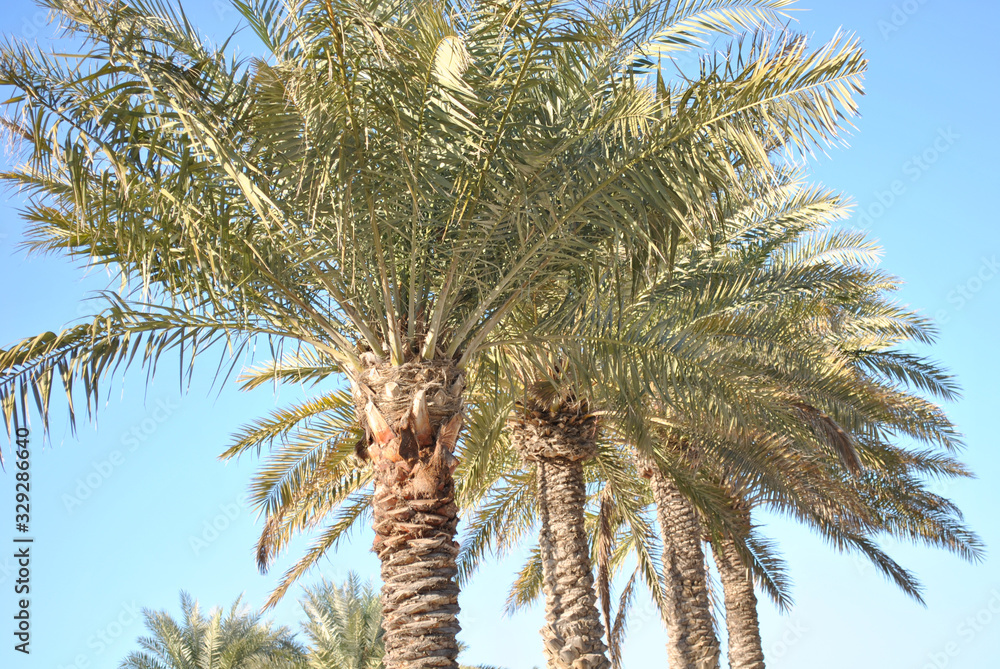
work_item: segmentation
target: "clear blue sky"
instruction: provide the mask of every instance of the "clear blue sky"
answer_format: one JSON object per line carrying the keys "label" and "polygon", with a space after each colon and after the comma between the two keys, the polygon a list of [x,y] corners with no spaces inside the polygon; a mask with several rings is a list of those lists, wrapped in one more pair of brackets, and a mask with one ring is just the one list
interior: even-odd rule
{"label": "clear blue sky", "polygon": [[[1000,24],[1000,5],[990,2],[927,0],[806,0],[797,16],[798,28],[824,41],[840,26],[862,36],[871,62],[858,128],[847,147],[812,161],[814,179],[854,197],[858,206],[852,225],[870,230],[885,246],[884,268],[907,280],[900,299],[938,319],[942,337],[930,352],[960,378],[965,398],[948,407],[970,445],[964,457],[980,478],[946,487],[988,544],[987,562],[973,567],[939,550],[893,546],[893,555],[923,578],[928,607],[913,603],[857,559],[832,553],[821,541],[785,520],[768,520],[769,533],[780,541],[791,567],[796,605],[790,614],[780,616],[766,601],[760,607],[769,668],[974,669],[995,666],[1000,653],[1000,568],[992,550],[999,545],[1000,459],[997,449],[1000,361],[994,343],[1000,328],[1000,233],[994,209],[1000,147],[996,125],[1000,103],[996,26]],[[115,667],[144,630],[132,607],[178,610],[178,591],[184,588],[206,605],[228,604],[239,594],[258,607],[290,560],[281,561],[270,575],[258,574],[251,554],[259,525],[241,500],[256,462],[222,463],[215,459],[234,430],[248,420],[301,395],[293,389],[242,394],[229,387],[214,393],[203,374],[185,394],[168,369],[145,391],[143,374],[132,374],[101,409],[99,425],[70,434],[63,409],[55,410],[52,447],[34,441],[32,496],[33,551],[32,580],[33,642],[30,660],[13,651],[12,620],[15,603],[12,569],[13,476],[0,474],[0,663],[5,668]],[[107,280],[55,258],[25,260],[15,249],[21,231],[12,198],[0,204],[0,345],[57,328],[81,315],[80,298]],[[539,609],[504,620],[498,614],[517,563],[512,561],[486,568],[462,596],[464,639],[471,647],[465,661],[525,669],[542,664]],[[625,666],[664,666],[663,633],[649,603],[641,599],[634,614]],[[350,569],[375,579],[377,569],[367,530],[331,558],[314,577],[341,578]],[[0,32],[27,37],[47,35],[41,12],[26,0],[4,0]],[[223,0],[188,3],[195,22],[211,34],[236,18]],[[301,615],[292,596],[273,612],[278,621],[295,626]]]}

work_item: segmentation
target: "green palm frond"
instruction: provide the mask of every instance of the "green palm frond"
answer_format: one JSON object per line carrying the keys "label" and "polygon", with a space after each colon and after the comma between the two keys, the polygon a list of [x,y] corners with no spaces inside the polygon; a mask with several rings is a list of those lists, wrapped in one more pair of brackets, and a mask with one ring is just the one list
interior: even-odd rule
{"label": "green palm frond", "polygon": [[[234,444],[220,457],[231,458],[253,449],[260,454],[263,447],[272,445],[276,439],[283,439],[294,429],[298,435],[305,429],[315,438],[333,441],[345,441],[360,436],[360,428],[354,415],[354,407],[348,392],[336,391],[313,398],[293,407],[273,411],[268,418],[256,420],[234,436]],[[289,365],[288,370],[297,369]]]}
{"label": "green palm frond", "polygon": [[325,581],[318,585],[305,589],[302,605],[308,619],[303,625],[303,630],[308,639],[308,668],[313,669],[382,669],[385,650],[381,624],[382,610],[378,594],[370,584],[362,584],[358,576],[352,571],[342,585],[333,584]]}
{"label": "green palm frond", "polygon": [[372,495],[369,488],[358,486],[357,492],[346,496],[344,500],[336,505],[336,511],[325,510],[325,514],[332,516],[304,555],[284,573],[265,604],[266,608],[274,607],[294,584],[306,573],[317,565],[319,561],[337,546],[339,542],[345,539],[360,520],[370,513]]}
{"label": "green palm frond", "polygon": [[[3,370],[0,398],[8,431],[19,415],[22,419],[30,402],[46,422],[52,393],[60,386],[65,395],[72,419],[76,413],[73,397],[74,390],[82,386],[88,415],[99,405],[101,383],[137,363],[152,377],[163,354],[168,351],[177,351],[182,381],[190,376],[196,358],[218,344],[225,345],[232,356],[238,353],[254,338],[260,336],[280,336],[279,332],[251,326],[224,313],[129,302],[109,294],[104,296],[108,306],[88,322],[73,326],[57,334],[50,332],[19,342],[0,352],[0,366]],[[218,365],[221,371],[225,361],[223,357]]]}
{"label": "green palm frond", "polygon": [[[0,54],[0,83],[12,87],[8,128],[26,160],[0,178],[26,195],[29,249],[57,252],[111,267],[129,287],[235,317],[242,326],[279,332],[321,358],[307,379],[320,378],[328,368],[351,372],[365,348],[399,363],[412,357],[456,356],[469,365],[508,315],[553,277],[589,266],[611,242],[637,258],[667,259],[680,231],[696,234],[695,223],[712,212],[712,193],[733,181],[732,159],[770,172],[767,151],[833,139],[852,112],[864,63],[856,43],[840,38],[811,53],[802,39],[757,40],[731,65],[712,64],[698,78],[673,82],[664,96],[654,81],[620,70],[622,49],[653,42],[695,45],[702,35],[774,27],[785,2],[622,3],[597,14],[570,2],[523,3],[500,11],[491,3],[456,6],[335,2],[239,2],[238,9],[269,50],[268,58],[237,60],[204,39],[171,3],[49,0],[48,7],[89,44],[82,56],[53,55],[12,39]],[[279,366],[248,384],[284,374]],[[757,134],[770,127],[766,149]],[[642,67],[662,78],[652,61]]]}
{"label": "green palm frond", "polygon": [[239,599],[226,611],[221,608],[212,609],[206,617],[195,600],[186,593],[181,593],[181,620],[176,620],[167,613],[145,610],[143,614],[148,634],[137,641],[142,651],[132,652],[118,665],[123,669],[259,669],[266,667],[278,669],[299,669],[304,666],[305,650],[295,640],[290,630],[262,620],[259,614],[252,613]]}

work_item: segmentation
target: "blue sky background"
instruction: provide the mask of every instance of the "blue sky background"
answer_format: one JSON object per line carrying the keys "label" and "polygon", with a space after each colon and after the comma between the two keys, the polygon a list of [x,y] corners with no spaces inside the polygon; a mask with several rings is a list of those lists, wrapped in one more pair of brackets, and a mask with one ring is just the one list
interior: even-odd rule
{"label": "blue sky background", "polygon": [[[965,398],[948,407],[969,443],[964,458],[980,478],[938,488],[958,502],[990,551],[984,564],[970,565],[942,552],[919,547],[890,546],[892,555],[923,578],[927,607],[913,603],[857,558],[835,554],[818,538],[782,519],[766,519],[769,534],[780,541],[795,581],[793,611],[782,616],[766,601],[760,607],[768,667],[970,669],[995,666],[1000,652],[1000,569],[993,550],[1000,542],[997,510],[1000,475],[996,422],[1000,404],[1000,360],[995,347],[1000,326],[1000,230],[996,223],[998,134],[995,127],[1000,101],[996,36],[1000,6],[991,2],[912,0],[903,2],[810,0],[796,16],[799,28],[823,42],[841,26],[862,36],[870,61],[861,118],[847,148],[837,148],[811,162],[814,179],[853,196],[858,205],[851,225],[867,229],[885,245],[884,268],[907,280],[899,299],[937,319],[941,339],[929,352],[959,377]],[[211,373],[196,376],[190,391],[182,392],[175,372],[167,365],[147,389],[144,374],[133,373],[114,389],[95,426],[85,424],[72,436],[62,407],[53,412],[53,444],[42,446],[35,429],[32,462],[32,655],[13,652],[14,568],[10,540],[13,536],[13,475],[0,476],[0,667],[70,669],[115,667],[145,630],[134,611],[146,607],[179,612],[178,591],[187,590],[206,606],[227,605],[241,594],[256,608],[305,544],[300,541],[268,576],[257,573],[251,552],[260,526],[242,498],[257,462],[222,463],[216,459],[236,427],[305,394],[299,389],[245,393],[210,389]],[[21,230],[14,197],[0,204],[0,345],[61,326],[88,312],[79,300],[108,280],[56,258],[25,259],[16,249]],[[499,613],[518,562],[514,559],[486,568],[462,595],[462,638],[471,648],[463,660],[523,669],[542,664],[539,608],[505,619]],[[653,608],[642,598],[634,611],[625,665],[664,665],[663,635]],[[374,580],[378,572],[367,529],[306,579],[340,579],[351,569]],[[3,0],[0,33],[31,38],[48,35],[43,13],[27,0]],[[187,7],[196,24],[213,34],[236,18],[223,1],[205,1]],[[293,594],[272,613],[278,621],[295,627],[302,618]]]}

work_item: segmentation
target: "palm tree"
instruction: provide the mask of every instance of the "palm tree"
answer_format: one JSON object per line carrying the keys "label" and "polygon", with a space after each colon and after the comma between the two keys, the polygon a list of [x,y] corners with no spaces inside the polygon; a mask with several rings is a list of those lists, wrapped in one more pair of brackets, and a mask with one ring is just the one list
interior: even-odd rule
{"label": "palm tree", "polygon": [[528,388],[520,407],[515,409],[508,421],[511,443],[526,463],[534,466],[537,491],[537,509],[539,524],[539,545],[543,575],[543,589],[546,613],[546,625],[542,631],[549,667],[604,669],[609,666],[603,639],[604,633],[597,607],[585,521],[586,489],[584,477],[584,462],[596,456],[598,421],[591,412],[587,401],[565,393],[543,381],[537,381]]}
{"label": "palm tree", "polygon": [[[712,30],[737,30],[785,2],[762,2],[725,14],[695,11],[703,3],[612,5],[595,12],[574,2],[500,4],[257,0],[237,5],[266,49],[266,57],[242,62],[201,39],[182,13],[166,4],[124,0],[44,0],[63,25],[89,45],[84,58],[42,53],[34,46],[12,41],[0,51],[0,84],[14,88],[6,130],[28,152],[24,165],[0,177],[26,194],[29,247],[111,267],[123,288],[105,295],[107,308],[80,325],[22,340],[0,353],[0,398],[9,430],[33,403],[45,422],[53,388],[62,385],[73,412],[72,389],[82,384],[89,411],[95,409],[101,381],[138,361],[152,372],[164,351],[176,348],[189,375],[196,355],[224,342],[236,354],[261,340],[276,358],[249,383],[346,377],[363,435],[357,451],[370,464],[371,500],[382,572],[387,667],[454,667],[458,648],[454,473],[468,370],[509,315],[555,277],[592,268],[612,241],[624,258],[667,257],[678,236],[712,211],[712,196],[735,168],[769,170],[768,151],[776,145],[801,148],[835,137],[853,103],[865,65],[856,41],[839,37],[813,54],[799,37],[754,40],[741,58],[707,68],[704,78],[667,85],[652,54],[666,53]],[[300,419],[337,405],[332,390],[296,410]],[[310,559],[336,541],[336,523]]]}
{"label": "palm tree", "polygon": [[[847,294],[832,290],[809,311],[798,308],[797,318],[806,326],[791,330],[802,344],[833,328],[832,339],[852,342],[845,357],[835,350],[820,355],[813,379],[797,386],[794,378],[770,382],[773,399],[788,404],[786,414],[813,435],[794,430],[787,419],[761,423],[776,434],[749,432],[767,450],[791,436],[799,449],[810,436],[827,442],[836,462],[819,472],[802,471],[798,475],[813,474],[804,483],[811,490],[795,489],[795,471],[780,462],[774,472],[788,481],[771,480],[762,494],[772,508],[795,510],[834,541],[865,552],[906,591],[915,595],[915,580],[873,547],[867,538],[888,530],[881,524],[887,517],[911,526],[901,535],[941,546],[973,559],[979,551],[976,537],[955,525],[956,509],[944,500],[929,500],[905,468],[883,471],[881,481],[908,480],[909,492],[895,497],[894,506],[879,513],[872,506],[872,488],[849,480],[838,487],[827,485],[843,476],[859,475],[862,468],[886,467],[887,448],[884,434],[906,434],[951,450],[956,444],[954,428],[938,408],[896,386],[905,379],[922,389],[936,390],[945,398],[952,396],[947,376],[926,362],[888,350],[908,337],[928,341],[923,320],[888,303],[881,294],[893,287],[893,279],[872,274],[870,287]],[[679,621],[691,627],[673,635],[671,643],[679,657],[693,648],[694,661],[683,666],[715,666],[718,662],[718,643],[713,632],[702,549],[704,521],[661,467],[647,467],[664,539],[665,597],[672,606],[664,615],[668,628]],[[716,560],[723,574],[730,634],[730,664],[755,668],[762,660],[752,587],[746,587],[750,550],[725,537],[716,542]],[[843,256],[846,249],[837,250],[819,238],[788,247],[788,239],[801,236],[812,224],[791,226],[780,235],[754,235],[763,242],[738,245],[737,255],[766,258],[772,269],[798,267],[821,277],[814,259],[833,252]],[[886,352],[886,368],[875,374],[856,373],[854,359],[870,350]],[[698,440],[681,449],[684,439],[662,442],[678,458],[707,465]],[[731,463],[707,460],[721,473],[727,489],[732,490],[731,476],[737,478],[737,490],[753,489],[765,482],[734,475]],[[749,524],[745,493],[736,497],[734,533],[746,538]],[[937,461],[929,471],[963,475],[962,467],[946,459]],[[773,373],[767,360],[758,360],[756,373]],[[830,507],[841,509],[835,528],[831,528]],[[679,596],[669,597],[671,583]],[[924,530],[916,537],[912,527]]]}
{"label": "palm tree", "polygon": [[[383,669],[385,656],[384,632],[381,626],[381,603],[379,597],[370,585],[362,584],[357,574],[351,572],[341,586],[324,581],[320,585],[305,588],[305,597],[301,602],[308,619],[302,626],[308,639],[306,666],[310,669]],[[459,669],[500,669],[496,667],[460,665]]]}
{"label": "palm tree", "polygon": [[[696,450],[685,459],[700,460],[712,478],[721,476],[728,495],[734,495],[735,527],[715,536],[713,543],[725,590],[731,666],[758,667],[762,661],[752,582],[754,548],[745,544],[750,530],[748,495],[772,508],[804,519],[838,545],[860,549],[909,594],[919,597],[915,579],[874,547],[869,538],[883,533],[942,547],[974,560],[981,550],[978,539],[958,522],[961,516],[950,502],[928,494],[915,474],[966,476],[965,468],[945,454],[910,453],[886,443],[886,434],[904,434],[951,451],[957,446],[956,431],[938,407],[908,392],[905,383],[948,399],[954,394],[949,377],[926,361],[891,350],[908,339],[930,340],[924,320],[889,303],[883,294],[896,284],[891,278],[873,274],[871,285],[850,295],[831,291],[813,319],[801,310],[797,317],[808,325],[796,335],[805,342],[823,332],[835,349],[827,353],[825,364],[840,371],[841,383],[849,383],[834,395],[828,387],[817,396],[815,386],[807,393],[787,380],[774,386],[775,398],[788,403],[794,418],[830,444],[833,460],[820,469],[790,452],[777,447],[791,435],[801,449],[803,434],[780,433],[790,426],[777,420],[769,427],[778,434],[750,433],[750,438],[787,458],[773,469],[783,480],[752,480],[736,474],[723,460],[708,465]],[[693,579],[703,593],[705,577],[700,547],[703,523],[663,471],[655,467],[650,474],[666,545],[677,543],[690,548],[689,570],[677,579],[682,589]],[[813,259],[836,250],[821,239],[782,250],[781,235],[757,235],[773,266],[801,264],[816,270]],[[701,602],[700,614],[709,632],[711,623],[706,596],[681,599],[684,603]],[[807,229],[800,224],[785,230],[785,242]],[[755,244],[742,244],[738,253],[761,253]],[[673,515],[662,512],[667,503],[677,510]],[[885,493],[892,489],[891,501],[878,501]],[[769,368],[765,361],[758,362],[759,371]]]}
{"label": "palm tree", "polygon": [[306,590],[301,604],[309,620],[302,627],[308,639],[308,653],[307,666],[311,669],[382,669],[385,651],[380,599],[370,585],[363,585],[356,574],[351,573],[341,586],[326,582]]}
{"label": "palm tree", "polygon": [[221,608],[213,609],[207,616],[202,613],[197,602],[185,593],[181,593],[182,619],[178,622],[167,613],[144,610],[145,623],[150,635],[137,640],[143,651],[130,653],[119,666],[123,669],[149,669],[153,667],[167,669],[302,669],[305,657],[304,650],[294,640],[292,633],[285,627],[273,627],[271,623],[262,622],[259,614],[250,613],[238,598],[225,615]]}
{"label": "palm tree", "polygon": [[[809,376],[804,357],[814,339],[806,313],[835,314],[846,290],[856,295],[892,285],[886,277],[848,262],[837,284],[835,267],[845,259],[871,257],[874,249],[858,235],[849,233],[817,234],[817,226],[837,210],[827,198],[805,199],[778,210],[782,216],[752,217],[735,230],[735,241],[721,244],[723,262],[710,271],[694,273],[656,301],[672,319],[683,313],[685,290],[691,290],[694,322],[700,324],[700,335],[717,337],[716,348],[735,337],[760,349],[749,357],[729,357],[730,381],[745,393],[756,386],[757,404],[742,402],[742,417],[735,430],[731,416],[692,432],[691,419],[717,418],[709,410],[683,420],[668,415],[670,428],[698,439],[663,438],[657,457],[681,461],[677,464],[640,462],[651,483],[663,534],[666,588],[656,597],[671,633],[671,660],[685,667],[717,664],[719,652],[710,612],[701,543],[705,534],[702,516],[682,494],[684,461],[708,461],[742,485],[765,490],[763,499],[806,520],[840,546],[862,551],[908,592],[915,593],[913,577],[885,556],[867,537],[892,526],[904,536],[942,546],[970,558],[978,551],[976,538],[955,523],[957,511],[944,500],[928,498],[903,468],[885,471],[880,486],[897,477],[908,482],[876,511],[870,503],[878,496],[849,477],[841,482],[845,462],[853,468],[858,457],[869,469],[895,460],[920,464],[933,474],[962,475],[962,467],[945,457],[926,458],[888,445],[873,436],[889,429],[949,448],[954,444],[954,429],[937,407],[864,378],[830,376],[831,351],[821,346]],[[482,506],[484,514],[474,520],[472,553],[480,554],[488,536],[521,535],[509,527],[524,522],[524,502],[512,489],[525,482],[496,472],[485,475],[501,484]],[[764,544],[746,545],[748,520],[738,505],[728,513],[729,527],[714,517],[712,524],[745,543],[729,542],[727,556],[739,555],[739,570],[762,572],[780,601],[782,583],[775,579],[773,557],[752,554]],[[922,338],[920,320],[880,300],[854,298],[872,323],[883,323],[888,333],[908,333]],[[920,387],[947,388],[947,378],[921,361],[888,354],[886,378],[912,377]],[[543,553],[539,552],[521,579],[519,601],[525,601],[526,587],[543,582]],[[751,330],[748,310],[772,301],[781,296],[780,312],[762,312],[770,328]],[[731,629],[749,605],[732,602]],[[818,474],[811,463],[824,453],[833,458]],[[776,366],[778,356],[799,367],[792,375]],[[811,305],[796,297],[804,291],[818,294],[821,299]],[[843,423],[862,445],[844,442]],[[704,407],[719,406],[725,393],[709,398]],[[607,536],[599,519],[591,534]],[[805,399],[820,403],[837,418],[807,403]],[[729,490],[720,488],[718,497],[730,504]],[[707,258],[717,264],[721,255],[712,251]],[[839,318],[847,333],[854,326]],[[677,554],[688,558],[682,570]],[[652,551],[639,556],[641,567]],[[740,257],[760,257],[749,264]],[[821,259],[835,264],[824,268]],[[673,398],[670,406],[684,405]],[[723,321],[737,315],[743,320]],[[754,467],[748,457],[761,461]]]}
{"label": "palm tree", "polygon": [[[956,397],[957,390],[951,377],[933,364],[917,356],[897,350],[900,345],[915,339],[928,344],[934,338],[927,322],[915,315],[871,296],[841,304],[830,321],[837,325],[823,335],[831,338],[855,373],[881,390],[886,408],[875,429],[852,431],[844,436],[852,442],[864,472],[845,473],[835,462],[809,471],[803,468],[804,484],[792,495],[776,498],[749,486],[727,482],[745,533],[750,527],[750,510],[759,505],[793,514],[825,532],[824,524],[833,521],[845,532],[881,534],[944,548],[972,562],[981,559],[982,542],[961,524],[961,513],[951,502],[926,490],[926,477],[966,477],[972,474],[950,454],[960,446],[954,427],[940,410],[912,391],[947,400]],[[724,590],[731,666],[735,669],[758,669],[765,666],[757,618],[753,574],[746,563],[741,533],[734,537],[716,537],[713,547]],[[911,452],[890,444],[882,435],[903,433],[943,448],[944,452]],[[892,568],[895,581],[905,592],[921,602],[918,583],[906,573]]]}

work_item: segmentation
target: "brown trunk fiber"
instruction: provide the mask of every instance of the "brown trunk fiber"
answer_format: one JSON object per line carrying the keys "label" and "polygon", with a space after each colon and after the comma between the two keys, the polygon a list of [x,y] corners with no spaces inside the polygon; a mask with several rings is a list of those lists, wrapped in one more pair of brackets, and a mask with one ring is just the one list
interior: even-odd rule
{"label": "brown trunk fiber", "polygon": [[541,526],[539,539],[543,568],[543,590],[545,598],[546,624],[542,630],[548,667],[552,669],[608,669],[610,665],[603,640],[604,632],[596,602],[588,539],[585,528],[586,491],[583,466],[585,460],[595,455],[595,419],[572,412],[560,413],[535,412],[530,415],[513,415],[510,421],[512,442],[525,460],[536,463],[539,517]]}
{"label": "brown trunk fiber", "polygon": [[459,546],[454,540],[457,523],[453,473],[457,461],[452,454],[461,428],[463,377],[451,362],[417,362],[394,367],[379,363],[367,357],[367,367],[353,385],[354,398],[367,433],[365,453],[372,460],[375,474],[374,515],[375,540],[373,549],[381,561],[383,616],[386,653],[383,665],[388,669],[457,669],[458,597],[456,558]]}
{"label": "brown trunk fiber", "polygon": [[724,591],[728,637],[728,652],[730,669],[764,669],[765,665],[761,641],[757,611],[757,601],[749,571],[742,562],[732,539],[723,540],[723,549],[715,553],[715,560],[719,570]]}
{"label": "brown trunk fiber", "polygon": [[679,490],[674,482],[654,466],[646,465],[641,468],[650,479],[657,515],[664,541],[664,597],[667,605],[663,615],[668,634],[668,657],[670,669],[718,669],[720,665],[720,646],[715,630],[710,604],[700,522],[694,508]]}

